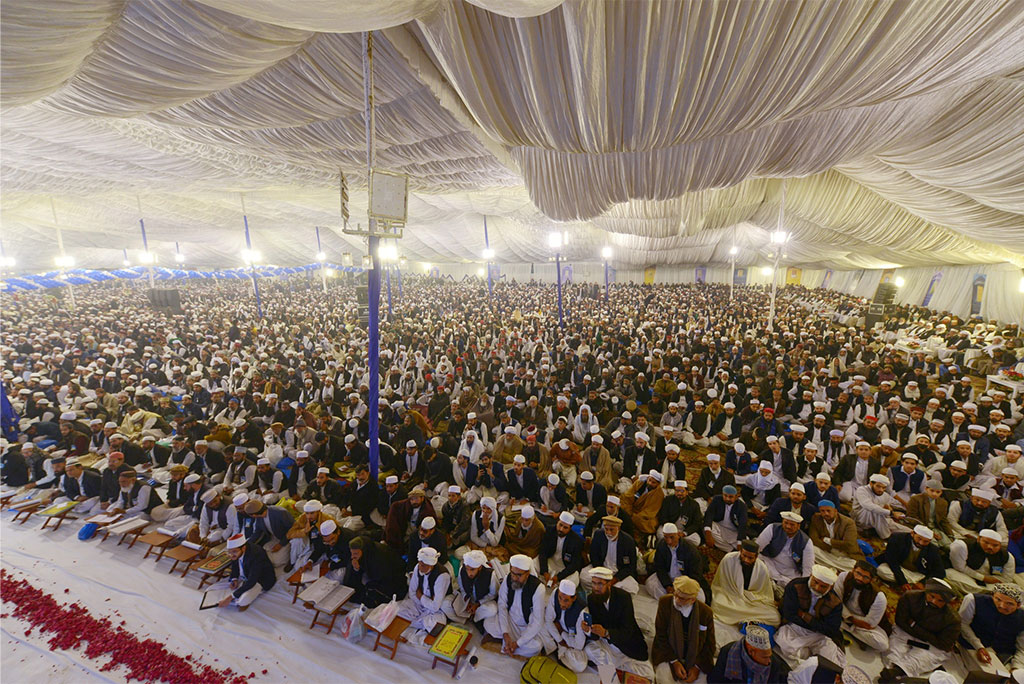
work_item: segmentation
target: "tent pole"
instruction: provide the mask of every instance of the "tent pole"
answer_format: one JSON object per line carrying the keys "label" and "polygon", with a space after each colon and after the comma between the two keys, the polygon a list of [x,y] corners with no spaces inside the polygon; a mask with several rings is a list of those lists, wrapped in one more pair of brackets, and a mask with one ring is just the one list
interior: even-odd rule
{"label": "tent pole", "polygon": [[[380,355],[379,342],[380,272],[379,239],[376,235],[376,220],[368,214],[368,250],[372,261],[368,276],[369,321],[368,326],[368,377],[369,391],[368,404],[369,458],[370,476],[375,483],[378,479],[379,467],[379,406],[380,384],[379,359]],[[373,87],[373,31],[362,33],[364,90],[364,111],[367,177],[367,184],[369,188],[370,173],[375,163],[374,139],[375,135],[375,117]]]}
{"label": "tent pole", "polygon": [[557,293],[558,303],[559,327],[564,330],[563,308],[562,291],[562,277],[560,263],[560,251],[556,252],[555,261],[556,265]]}
{"label": "tent pole", "polygon": [[[254,263],[250,259],[250,272],[257,309],[258,318],[262,319],[263,317],[261,300]],[[244,200],[244,193],[241,197],[246,246],[249,253],[252,253],[252,247]]]}
{"label": "tent pole", "polygon": [[[62,232],[58,222],[53,198],[51,196],[50,200],[56,233],[58,248],[62,262],[63,263],[66,255],[62,237]],[[69,295],[69,303],[71,311],[75,311],[76,307],[76,303],[73,285],[69,283],[67,285],[67,291]],[[65,268],[63,265],[59,267],[62,278],[65,274]]]}
{"label": "tent pole", "polygon": [[150,260],[147,267],[150,290],[155,288],[154,277],[154,270],[153,266],[154,260],[154,256],[149,252],[148,243],[141,207],[141,200],[137,194],[137,202],[139,210],[140,218],[139,220],[142,237],[144,252]]}

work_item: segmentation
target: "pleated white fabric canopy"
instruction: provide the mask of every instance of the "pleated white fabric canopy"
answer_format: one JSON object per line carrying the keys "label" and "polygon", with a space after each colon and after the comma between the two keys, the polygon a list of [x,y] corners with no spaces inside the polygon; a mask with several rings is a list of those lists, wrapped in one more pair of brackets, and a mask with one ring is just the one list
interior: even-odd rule
{"label": "pleated white fabric canopy", "polygon": [[269,263],[307,264],[315,251],[314,226],[319,226],[329,259],[365,248],[340,232],[338,171],[351,180],[353,220],[365,220],[365,163],[361,31],[376,30],[377,165],[409,175],[413,192],[402,253],[412,259],[439,263],[480,259],[485,216],[498,262],[547,261],[546,232],[569,231],[568,259],[597,259],[602,246],[612,246],[617,267],[728,262],[730,246],[739,246],[738,264],[766,263],[769,233],[779,225],[792,233],[785,263],[839,269],[1024,262],[1024,3],[1018,0],[742,1],[671,0],[116,0],[5,0],[2,10],[1,145],[3,248],[28,270],[53,266],[55,225],[81,266],[120,266],[122,249],[141,250],[138,219],[145,218],[151,249],[167,262],[177,241],[192,267],[237,267],[243,243],[242,193],[255,246]]}

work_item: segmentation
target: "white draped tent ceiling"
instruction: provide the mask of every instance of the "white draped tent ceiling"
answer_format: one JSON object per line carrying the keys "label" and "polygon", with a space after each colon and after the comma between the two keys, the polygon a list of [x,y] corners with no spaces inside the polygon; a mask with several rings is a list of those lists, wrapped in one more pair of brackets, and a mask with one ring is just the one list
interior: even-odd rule
{"label": "white draped tent ceiling", "polygon": [[365,159],[361,31],[375,30],[377,166],[409,175],[412,192],[402,255],[428,263],[480,260],[485,215],[497,262],[543,262],[551,256],[545,232],[569,231],[568,259],[596,260],[603,246],[612,246],[616,266],[728,263],[730,246],[739,246],[738,264],[766,264],[784,198],[783,228],[792,234],[785,263],[842,269],[1008,262],[1024,268],[1024,1],[898,1],[302,0],[4,0],[2,7],[2,77],[0,81],[3,248],[26,270],[52,268],[56,225],[62,228],[65,246],[83,267],[119,267],[124,247],[134,256],[142,247],[137,219],[144,217],[151,247],[168,264],[177,241],[192,267],[227,267],[240,265],[243,195],[255,246],[269,264],[292,265],[312,261],[318,225],[330,259],[366,250],[362,241],[340,233],[338,169],[350,179],[353,221],[365,221]]}

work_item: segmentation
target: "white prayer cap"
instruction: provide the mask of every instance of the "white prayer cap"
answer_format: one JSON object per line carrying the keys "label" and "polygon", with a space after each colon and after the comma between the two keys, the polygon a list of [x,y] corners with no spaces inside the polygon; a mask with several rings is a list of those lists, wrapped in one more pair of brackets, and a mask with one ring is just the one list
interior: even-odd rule
{"label": "white prayer cap", "polygon": [[448,488],[448,493],[451,494],[461,494],[461,489],[459,485],[450,485]]}
{"label": "white prayer cap", "polygon": [[315,512],[319,512],[323,507],[322,501],[314,500],[306,501],[303,507],[303,511],[307,513]]}
{"label": "white prayer cap", "polygon": [[520,554],[516,554],[510,557],[510,563],[511,567],[521,570],[530,570],[532,566],[532,559],[526,555]]}
{"label": "white prayer cap", "polygon": [[581,480],[590,481],[594,481],[594,476],[593,472],[589,471],[584,471],[580,473],[579,477]]}
{"label": "white prayer cap", "polygon": [[808,430],[806,426],[800,425],[794,425],[790,428],[792,432],[801,433],[806,433]]}
{"label": "white prayer cap", "polygon": [[900,459],[901,461],[906,460],[912,460],[918,463],[919,459],[913,452],[907,452],[901,455]]}
{"label": "white prayer cap", "polygon": [[960,459],[956,459],[949,464],[952,469],[953,467],[966,470],[967,466],[966,462]]}
{"label": "white prayer cap", "polygon": [[645,442],[650,442],[648,435],[644,432],[638,432],[634,434],[634,441],[641,440]]}
{"label": "white prayer cap", "polygon": [[982,489],[976,488],[971,490],[971,496],[981,498],[991,502],[997,496],[995,491],[990,489]]}
{"label": "white prayer cap", "polygon": [[495,498],[490,496],[486,496],[481,498],[480,503],[481,507],[486,507],[496,511],[497,505]]}
{"label": "white prayer cap", "polygon": [[833,570],[823,565],[815,564],[812,568],[811,576],[820,581],[827,584],[832,585],[837,581],[837,573]]}
{"label": "white prayer cap", "polygon": [[328,474],[329,476],[330,472],[329,469],[325,467],[321,467],[317,469],[317,474]]}
{"label": "white prayer cap", "polygon": [[415,440],[408,440],[406,443],[406,448],[413,448],[413,449],[417,448],[417,444]]}
{"label": "white prayer cap", "polygon": [[591,440],[593,444],[603,445],[603,438],[599,435],[594,435]]}
{"label": "white prayer cap", "polygon": [[[349,434],[345,436],[344,441],[346,444],[350,444],[355,442],[357,438],[354,434]],[[297,457],[298,455],[298,451],[296,455]]]}
{"label": "white prayer cap", "polygon": [[599,433],[600,429],[598,425],[594,424],[592,424],[589,429],[590,434],[595,434]]}
{"label": "white prayer cap", "polygon": [[214,487],[205,491],[200,497],[201,501],[205,503],[210,503],[214,498],[220,494],[219,488]]}
{"label": "white prayer cap", "polygon": [[675,427],[670,424],[668,425],[663,426],[663,431],[667,433],[671,433],[675,431]]}
{"label": "white prayer cap", "polygon": [[787,520],[792,522],[801,523],[803,522],[803,517],[800,515],[791,511],[785,511],[780,514],[783,520]]}
{"label": "white prayer cap", "polygon": [[895,441],[887,438],[880,441],[882,445],[894,449],[898,447],[898,443]]}
{"label": "white prayer cap", "polygon": [[678,488],[687,489],[688,485],[687,481],[683,480],[676,480],[672,483],[674,488]]}
{"label": "white prayer cap", "polygon": [[790,492],[795,490],[805,494],[805,489],[802,483],[793,483],[790,487]]}
{"label": "white prayer cap", "polygon": [[417,553],[417,560],[430,566],[434,566],[438,562],[439,554],[437,550],[431,547],[427,546],[419,549]]}
{"label": "white prayer cap", "polygon": [[547,482],[552,485],[558,485],[560,481],[559,475],[552,473],[547,477]]}
{"label": "white prayer cap", "polygon": [[887,476],[879,474],[874,474],[868,479],[872,483],[879,483],[888,485],[889,482]]}
{"label": "white prayer cap", "polygon": [[568,449],[569,447],[569,440],[565,438],[559,440],[558,445],[561,449]]}
{"label": "white prayer cap", "polygon": [[965,440],[960,440],[956,442],[956,447],[962,446],[966,446],[971,447],[971,445],[969,441]]}
{"label": "white prayer cap", "polygon": [[726,402],[723,406],[723,408],[728,409],[735,409],[736,407],[734,403],[732,402]]}
{"label": "white prayer cap", "polygon": [[619,506],[621,502],[619,496],[609,495],[606,500],[607,502],[612,504],[616,506]]}
{"label": "white prayer cap", "polygon": [[477,416],[478,415],[474,412],[469,412],[467,415],[467,419],[475,419]]}
{"label": "white prayer cap", "polygon": [[987,538],[996,541],[1002,541],[1000,535],[995,530],[989,529],[984,529],[979,532],[979,537]]}
{"label": "white prayer cap", "polygon": [[419,528],[429,530],[436,528],[436,522],[433,517],[427,516],[422,520]]}
{"label": "white prayer cap", "polygon": [[1006,475],[1019,475],[1018,471],[1012,467],[1009,467],[1002,469],[1001,474],[1005,476]]}
{"label": "white prayer cap", "polygon": [[914,533],[929,540],[933,539],[934,535],[933,531],[929,528],[923,525],[918,524],[913,529]]}
{"label": "white prayer cap", "polygon": [[856,442],[856,446],[858,447],[862,447],[862,446],[866,447],[870,447],[870,445],[867,441],[861,440]]}
{"label": "white prayer cap", "polygon": [[772,462],[763,460],[758,464],[758,470],[766,470],[770,473],[772,473],[774,469]]}
{"label": "white prayer cap", "polygon": [[115,429],[118,427],[116,423],[111,421],[108,421],[108,422],[104,424],[104,428],[108,428]]}
{"label": "white prayer cap", "polygon": [[572,580],[568,579],[563,579],[559,584],[559,592],[565,595],[571,596],[575,596],[577,592],[577,585]]}
{"label": "white prayer cap", "polygon": [[840,437],[844,436],[844,432],[842,430],[834,429],[829,432],[830,437]]}
{"label": "white prayer cap", "polygon": [[678,408],[678,403],[676,402],[669,402],[668,407],[669,408],[674,408],[672,407]]}
{"label": "white prayer cap", "polygon": [[242,506],[249,501],[248,495],[244,493],[240,493],[235,495],[232,501],[234,506]]}
{"label": "white prayer cap", "polygon": [[976,424],[968,425],[968,431],[976,431],[983,432],[987,429],[982,425]]}
{"label": "white prayer cap", "polygon": [[269,458],[264,457],[260,457],[257,461],[257,465],[259,466],[266,465],[271,465]]}
{"label": "white prayer cap", "polygon": [[714,453],[710,453],[705,457],[709,463],[715,463],[720,462],[721,458],[720,454]]}
{"label": "white prayer cap", "polygon": [[245,545],[246,541],[245,536],[240,533],[228,538],[226,545],[228,549],[232,549],[241,547]]}
{"label": "white prayer cap", "polygon": [[1016,444],[1010,444],[1005,447],[1005,451],[1007,451],[1022,452],[1022,447]]}
{"label": "white prayer cap", "polygon": [[679,533],[678,527],[674,523],[668,522],[670,523],[665,523],[662,529],[663,534],[675,534]]}
{"label": "white prayer cap", "polygon": [[515,434],[517,429],[513,426],[510,425],[504,428],[504,433],[507,434]]}
{"label": "white prayer cap", "polygon": [[60,415],[60,420],[65,421],[75,421],[77,418],[77,414],[72,411],[68,411],[70,412],[65,412]]}
{"label": "white prayer cap", "polygon": [[672,443],[665,445],[666,452],[679,453],[680,449],[679,445]]}
{"label": "white prayer cap", "polygon": [[767,436],[765,440],[767,444],[776,443],[780,440],[775,436]]}
{"label": "white prayer cap", "polygon": [[593,567],[591,571],[591,576],[599,578],[604,580],[609,581],[614,577],[612,570],[606,567],[602,566]]}
{"label": "white prayer cap", "polygon": [[742,454],[746,452],[746,446],[741,442],[737,442],[734,447],[734,451],[738,454]]}
{"label": "white prayer cap", "polygon": [[622,437],[622,435],[621,431],[617,430],[616,430],[611,433],[611,437],[614,439],[618,439],[618,438]]}
{"label": "white prayer cap", "polygon": [[195,473],[191,473],[184,478],[184,484],[192,484],[200,480],[200,476]]}
{"label": "white prayer cap", "polygon": [[805,451],[807,450],[816,451],[819,449],[818,444],[814,442],[808,442],[804,447]]}
{"label": "white prayer cap", "polygon": [[628,411],[624,411],[621,416],[624,419],[632,419],[632,414]]}
{"label": "white prayer cap", "polygon": [[338,527],[336,522],[332,519],[327,519],[322,522],[319,527],[320,535],[327,536],[334,533]]}
{"label": "white prayer cap", "polygon": [[462,563],[468,567],[476,568],[480,567],[487,562],[486,556],[484,552],[480,550],[473,550],[463,555]]}
{"label": "white prayer cap", "polygon": [[828,482],[831,482],[831,478],[829,472],[823,471],[816,476],[816,480],[820,480]]}
{"label": "white prayer cap", "polygon": [[523,519],[530,519],[535,516],[535,512],[533,507],[527,504],[521,510],[520,514]]}
{"label": "white prayer cap", "polygon": [[767,650],[771,649],[771,642],[769,632],[759,625],[748,623],[745,638],[745,642],[754,648],[761,650]]}
{"label": "white prayer cap", "polygon": [[387,476],[385,482],[386,485],[398,484],[399,477],[393,475],[391,476]]}
{"label": "white prayer cap", "polygon": [[558,520],[563,523],[572,526],[575,522],[575,518],[569,511],[564,511],[559,514]]}
{"label": "white prayer cap", "polygon": [[100,419],[93,419],[89,421],[89,425],[91,426],[96,425],[102,425],[103,421]]}
{"label": "white prayer cap", "polygon": [[194,442],[195,446],[206,445],[210,444],[209,443],[208,441],[204,439],[199,439],[201,440],[197,440]]}

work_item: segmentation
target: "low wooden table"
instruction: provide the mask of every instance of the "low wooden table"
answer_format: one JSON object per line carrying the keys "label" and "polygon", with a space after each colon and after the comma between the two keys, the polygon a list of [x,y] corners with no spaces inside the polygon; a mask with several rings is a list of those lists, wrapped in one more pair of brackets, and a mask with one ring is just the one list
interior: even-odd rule
{"label": "low wooden table", "polygon": [[[322,611],[313,604],[305,604],[312,607],[314,611],[314,617],[308,629],[312,629],[317,625],[327,627],[326,634],[330,634],[332,630],[338,615],[348,612],[347,601],[346,601],[333,611],[329,613]],[[324,621],[319,620],[322,613],[325,617]],[[329,621],[325,620],[329,617]]]}
{"label": "low wooden table", "polygon": [[137,541],[150,545],[143,557],[143,560],[149,556],[154,550],[158,550],[158,554],[154,560],[158,562],[163,556],[166,550],[167,544],[174,538],[168,535],[158,532],[150,532],[140,536],[133,540],[132,545]]}
{"label": "low wooden table", "polygon": [[[294,590],[292,604],[296,603],[298,595],[302,587],[301,577],[304,573],[300,568],[287,578],[288,585],[294,586]],[[326,575],[329,570],[329,565],[326,563],[321,563],[319,569],[319,576],[322,577]]]}
{"label": "low wooden table", "polygon": [[[138,520],[138,526],[133,529],[129,529],[121,533],[120,539],[118,541],[117,546],[121,545],[129,536],[133,537],[132,541],[129,546],[130,549],[142,534],[143,535],[146,528],[149,524],[149,522],[144,520]],[[110,526],[106,526],[103,530],[104,535],[100,542],[105,541],[111,534]]]}
{"label": "low wooden table", "polygon": [[[55,526],[51,530],[58,530],[62,524],[71,514],[75,510],[72,508],[55,515],[48,515],[44,516],[45,520],[40,530],[47,529],[51,521],[56,520],[57,522]],[[73,515],[70,519],[77,519]]]}
{"label": "low wooden table", "polygon": [[19,522],[19,524],[23,524],[30,518],[32,514],[39,510],[42,505],[41,501],[30,504],[31,505],[16,508],[11,506],[17,511],[12,520],[12,522]]}
{"label": "low wooden table", "polygon": [[194,560],[199,557],[202,552],[202,549],[193,549],[183,545],[179,545],[166,551],[166,557],[173,559],[174,563],[167,574],[173,574],[180,563],[185,563],[185,567],[181,576],[184,578],[188,573]]}
{"label": "low wooden table", "polygon": [[390,640],[391,644],[383,643],[383,649],[391,651],[391,655],[389,659],[393,660],[400,644],[407,640],[401,635],[412,623],[408,620],[397,615],[388,627],[384,631],[379,631],[367,625],[367,629],[371,631],[377,632],[377,637],[372,651],[376,651],[381,644],[382,639]]}
{"label": "low wooden table", "polygon": [[[447,665],[452,666],[452,678],[455,678],[462,660],[464,657],[468,656],[472,639],[472,634],[462,645],[453,662],[441,656],[432,655],[433,659],[431,669],[434,670],[438,662]],[[428,634],[424,641],[425,645],[432,646],[437,639],[433,636]]]}

